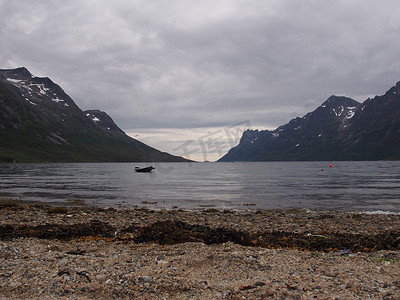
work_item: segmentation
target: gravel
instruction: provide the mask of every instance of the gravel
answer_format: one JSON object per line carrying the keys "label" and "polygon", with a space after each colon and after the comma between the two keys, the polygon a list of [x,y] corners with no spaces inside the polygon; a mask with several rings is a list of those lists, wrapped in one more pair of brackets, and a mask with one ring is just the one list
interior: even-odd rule
{"label": "gravel", "polygon": [[[128,210],[104,209],[89,207],[55,209],[43,204],[10,203],[3,200],[0,204],[0,299],[204,299],[400,299],[400,241],[387,242],[400,231],[400,215],[363,214],[331,211],[285,210],[245,211],[241,212],[208,210],[204,211],[153,211],[144,209]],[[377,242],[375,248],[343,243],[330,244],[330,248],[322,247],[318,250],[311,249],[315,238],[322,241],[336,238],[359,237],[351,243],[362,242],[365,237]],[[217,238],[211,241],[202,239],[208,231],[216,235],[223,235],[227,232],[242,234],[250,239],[250,244],[243,246],[239,240]],[[268,244],[265,235],[274,232],[282,232],[280,244]],[[138,241],[137,237],[148,231],[155,236],[153,241]],[[145,230],[157,228],[154,224],[165,224],[169,231],[156,232]],[[166,235],[181,235],[183,230],[183,239],[167,239]],[[64,230],[71,234],[60,236],[50,230]],[[336,248],[341,245],[351,246],[347,248]]]}

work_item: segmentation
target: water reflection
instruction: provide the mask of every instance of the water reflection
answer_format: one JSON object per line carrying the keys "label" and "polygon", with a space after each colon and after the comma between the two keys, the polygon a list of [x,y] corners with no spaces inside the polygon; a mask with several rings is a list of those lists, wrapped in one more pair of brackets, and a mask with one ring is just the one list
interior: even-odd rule
{"label": "water reflection", "polygon": [[81,199],[87,203],[105,206],[149,206],[159,208],[177,207],[191,209],[211,207],[235,209],[247,208],[287,208],[298,207],[355,210],[383,210],[400,211],[400,162],[336,162],[331,169],[328,162],[266,162],[260,163],[158,163],[152,174],[138,173],[133,172],[134,164],[122,163],[88,164],[6,164],[0,165],[0,196],[4,197],[52,202],[65,202],[71,199]]}

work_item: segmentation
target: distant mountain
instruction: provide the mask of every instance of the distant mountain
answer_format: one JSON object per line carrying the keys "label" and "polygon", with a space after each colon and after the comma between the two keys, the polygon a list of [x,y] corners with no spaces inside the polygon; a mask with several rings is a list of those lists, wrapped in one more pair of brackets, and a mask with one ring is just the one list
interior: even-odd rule
{"label": "distant mountain", "polygon": [[300,118],[296,118],[272,131],[248,130],[244,132],[239,144],[218,161],[224,162],[229,161],[302,161],[325,160],[400,160],[400,81],[398,83],[383,95],[368,99],[362,103],[346,97],[331,96],[320,107]]}
{"label": "distant mountain", "polygon": [[186,161],[184,158],[171,155],[148,146],[126,135],[113,121],[106,113],[98,110],[82,111],[64,91],[61,87],[48,78],[35,77],[25,67],[11,70],[0,70],[0,161],[37,162],[131,162]]}

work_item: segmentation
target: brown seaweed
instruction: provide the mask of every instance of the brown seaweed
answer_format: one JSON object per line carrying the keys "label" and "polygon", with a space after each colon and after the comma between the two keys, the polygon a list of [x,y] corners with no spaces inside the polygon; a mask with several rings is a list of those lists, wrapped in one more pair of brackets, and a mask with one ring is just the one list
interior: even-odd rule
{"label": "brown seaweed", "polygon": [[136,243],[152,242],[164,245],[191,242],[203,242],[207,244],[217,244],[231,242],[245,246],[257,246],[271,248],[284,248],[317,251],[336,251],[342,249],[349,249],[354,252],[359,251],[400,250],[400,232],[395,231],[373,234],[329,233],[320,234],[302,233],[295,233],[279,231],[251,233],[227,228],[213,228],[206,226],[186,223],[178,220],[171,220],[156,222],[144,227],[133,224],[125,228],[119,229],[104,222],[93,220],[86,223],[79,223],[70,225],[48,224],[35,226],[27,225],[0,225],[0,239],[4,240],[22,237],[31,237],[43,239],[49,239],[70,240],[84,237],[105,238],[112,241],[125,240],[132,240]]}

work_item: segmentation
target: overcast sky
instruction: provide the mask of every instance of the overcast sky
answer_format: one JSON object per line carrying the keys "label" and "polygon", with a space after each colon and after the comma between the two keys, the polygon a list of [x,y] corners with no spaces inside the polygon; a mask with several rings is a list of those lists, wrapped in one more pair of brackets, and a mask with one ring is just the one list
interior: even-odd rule
{"label": "overcast sky", "polygon": [[16,1],[0,0],[0,68],[27,67],[35,76],[48,76],[68,93],[81,109],[99,109],[107,112],[122,129],[132,136],[161,150],[180,155],[200,160],[215,160],[238,141],[242,129],[273,129],[316,108],[331,95],[345,95],[362,102],[369,96],[382,94],[400,79],[400,6],[398,1],[354,0],[349,1],[247,0],[226,1],[214,0],[143,0],[94,0],[42,1],[20,0]]}

